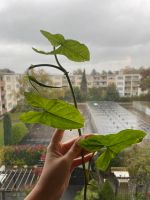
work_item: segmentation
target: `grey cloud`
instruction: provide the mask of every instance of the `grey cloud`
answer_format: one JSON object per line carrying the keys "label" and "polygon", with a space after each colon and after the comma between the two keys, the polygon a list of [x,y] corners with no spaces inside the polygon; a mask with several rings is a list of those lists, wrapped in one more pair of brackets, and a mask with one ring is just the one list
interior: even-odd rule
{"label": "grey cloud", "polygon": [[[104,65],[107,67],[119,67],[119,65],[126,65],[128,62],[136,66],[149,65],[150,61],[149,57],[150,47],[150,29],[149,25],[150,17],[150,0],[128,0],[124,1],[116,0],[93,0],[95,1],[87,0],[41,0],[24,0],[20,1],[16,0],[0,0],[6,4],[6,7],[0,9],[0,25],[1,29],[0,34],[0,65],[3,66],[15,66],[16,70],[21,71],[25,68],[27,64],[41,62],[47,62],[50,60],[46,57],[40,56],[34,54],[31,49],[32,46],[42,49],[49,50],[49,45],[46,40],[40,34],[39,30],[42,29],[48,30],[54,33],[60,32],[67,38],[73,38],[87,44],[91,52],[91,60],[90,64],[78,64],[78,66],[95,66],[101,69]],[[64,59],[61,59],[66,63],[71,64]]]}

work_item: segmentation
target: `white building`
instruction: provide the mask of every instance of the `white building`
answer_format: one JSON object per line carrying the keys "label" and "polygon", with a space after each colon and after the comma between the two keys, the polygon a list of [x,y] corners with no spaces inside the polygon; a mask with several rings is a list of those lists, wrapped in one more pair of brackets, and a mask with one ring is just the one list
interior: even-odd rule
{"label": "white building", "polygon": [[[116,87],[120,95],[120,96],[125,97],[138,96],[142,93],[140,89],[140,81],[141,77],[140,74],[128,74],[118,73],[120,74],[112,73],[105,73],[101,74],[97,74],[91,75],[88,74],[86,75],[88,88],[97,87],[107,87],[112,84],[116,85]],[[50,79],[52,80],[53,85],[58,86],[68,86],[68,83],[66,77],[63,75],[50,75]],[[82,78],[82,75],[74,75],[70,74],[70,79],[74,87],[80,87]]]}
{"label": "white building", "polygon": [[116,87],[121,97],[122,96],[128,97],[135,96],[139,96],[140,94],[139,95],[140,79],[141,79],[140,74],[122,74],[120,75],[116,75]]}
{"label": "white building", "polygon": [[1,73],[0,76],[0,115],[5,114],[3,113],[11,111],[17,104],[18,99],[19,101],[18,91],[19,93],[19,86],[18,79],[21,75],[20,74],[10,73]]}

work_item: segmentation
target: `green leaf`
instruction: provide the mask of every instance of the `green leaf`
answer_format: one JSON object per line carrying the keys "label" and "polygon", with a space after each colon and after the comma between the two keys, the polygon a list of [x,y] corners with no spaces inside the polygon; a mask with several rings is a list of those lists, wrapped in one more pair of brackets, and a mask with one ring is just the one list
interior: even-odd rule
{"label": "green leaf", "polygon": [[[129,129],[121,131],[120,132],[116,134],[102,135],[94,135],[85,139],[80,141],[79,143],[81,147],[85,148],[86,150],[94,152],[95,151],[99,151],[102,147],[106,148],[106,149],[99,157],[96,162],[96,166],[103,171],[107,169],[110,162],[114,157],[124,149],[132,145],[133,144],[141,142],[144,137],[145,137],[146,133],[140,130],[136,130]],[[105,161],[103,160],[106,159]]]}
{"label": "green leaf", "polygon": [[90,54],[88,48],[87,49],[86,45],[82,44],[77,41],[73,40],[65,40],[61,45],[61,46],[56,49],[57,50],[51,52],[51,54],[60,54],[65,56],[69,59],[73,61],[80,62],[82,62],[90,60]]}
{"label": "green leaf", "polygon": [[93,135],[88,138],[86,139],[81,139],[79,142],[80,146],[91,152],[95,152],[99,150],[105,146],[101,143],[102,136],[103,138],[104,136],[102,135]]}
{"label": "green leaf", "polygon": [[108,149],[102,153],[98,158],[96,161],[96,167],[101,170],[104,171],[106,170],[110,163],[110,162],[116,155]]}
{"label": "green leaf", "polygon": [[55,99],[50,100],[39,95],[32,93],[25,93],[25,97],[26,97],[28,103],[33,106],[39,108],[41,108],[41,111],[32,111],[22,114],[20,118],[23,121],[27,123],[39,123],[47,125],[55,128],[66,129],[75,129],[80,128],[84,126],[84,119],[80,112],[73,106],[61,100]]}
{"label": "green leaf", "polygon": [[38,53],[46,55],[50,55],[52,53],[50,52],[46,52],[41,50],[35,49],[37,48],[32,47],[33,50]]}
{"label": "green leaf", "polygon": [[63,35],[59,34],[52,34],[49,32],[42,30],[39,31],[48,39],[48,40],[52,45],[52,46],[56,47],[64,43],[65,40]]}

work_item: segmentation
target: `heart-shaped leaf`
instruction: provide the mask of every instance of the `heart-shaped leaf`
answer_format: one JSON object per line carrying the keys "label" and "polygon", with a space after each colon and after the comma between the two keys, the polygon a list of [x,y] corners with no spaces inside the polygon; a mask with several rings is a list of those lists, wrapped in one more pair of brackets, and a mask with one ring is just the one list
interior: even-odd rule
{"label": "heart-shaped leaf", "polygon": [[100,169],[104,171],[107,169],[110,162],[114,157],[124,149],[132,145],[133,144],[141,142],[144,137],[145,137],[146,133],[140,130],[136,130],[129,129],[121,131],[120,132],[116,134],[102,135],[94,135],[87,138],[79,142],[80,146],[84,148],[89,151],[93,152],[98,151],[102,148],[104,147],[105,148],[104,152],[100,155],[96,162],[96,166]]}
{"label": "heart-shaped leaf", "polygon": [[90,54],[88,49],[86,45],[82,44],[77,41],[73,40],[65,40],[61,46],[56,49],[57,50],[51,52],[51,54],[60,54],[65,56],[72,61],[81,62],[87,61],[90,60]]}
{"label": "heart-shaped leaf", "polygon": [[80,128],[84,126],[84,119],[80,112],[72,105],[69,104],[61,100],[55,99],[50,100],[39,95],[32,93],[25,93],[26,98],[28,103],[33,106],[37,108],[41,108],[41,110],[39,111],[32,111],[22,114],[20,118],[23,121],[27,123],[40,123],[51,126],[51,127],[63,129],[76,129]]}

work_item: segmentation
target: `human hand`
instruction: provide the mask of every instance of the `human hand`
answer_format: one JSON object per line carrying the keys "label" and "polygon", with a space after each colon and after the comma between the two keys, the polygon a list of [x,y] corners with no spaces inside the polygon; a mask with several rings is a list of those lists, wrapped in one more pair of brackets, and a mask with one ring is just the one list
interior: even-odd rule
{"label": "human hand", "polygon": [[[47,152],[45,162],[42,173],[38,182],[33,190],[26,199],[27,200],[42,200],[59,200],[63,194],[66,190],[68,185],[71,173],[75,167],[76,167],[82,163],[82,159],[80,155],[83,150],[80,146],[79,148],[78,142],[81,137],[79,137],[70,141],[65,143],[61,143],[61,141],[63,137],[64,131],[62,130],[57,130],[54,134],[50,143],[47,149]],[[85,154],[84,158],[84,162],[88,161],[92,158],[92,154],[90,153],[84,152]],[[81,136],[83,137],[81,138],[85,137],[87,136]]]}

